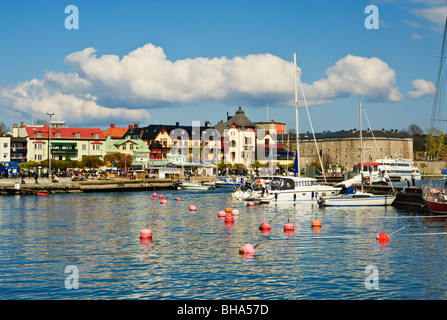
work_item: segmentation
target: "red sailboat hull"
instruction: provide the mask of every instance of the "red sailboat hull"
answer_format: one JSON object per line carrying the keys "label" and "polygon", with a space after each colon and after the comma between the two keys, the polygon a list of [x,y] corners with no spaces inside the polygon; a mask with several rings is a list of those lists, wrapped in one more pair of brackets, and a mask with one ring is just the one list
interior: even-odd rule
{"label": "red sailboat hull", "polygon": [[447,214],[447,203],[441,202],[432,201],[425,199],[423,200],[431,212],[443,214]]}

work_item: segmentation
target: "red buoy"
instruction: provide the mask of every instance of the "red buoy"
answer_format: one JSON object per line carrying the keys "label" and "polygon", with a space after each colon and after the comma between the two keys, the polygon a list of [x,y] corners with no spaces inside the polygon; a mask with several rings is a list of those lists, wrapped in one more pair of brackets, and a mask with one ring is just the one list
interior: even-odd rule
{"label": "red buoy", "polygon": [[227,215],[225,218],[225,222],[234,222],[234,217],[231,215]]}
{"label": "red buoy", "polygon": [[181,201],[181,199],[182,198],[178,197],[177,196],[176,201]]}
{"label": "red buoy", "polygon": [[148,229],[144,229],[140,231],[140,238],[152,238],[152,231]]}
{"label": "red buoy", "polygon": [[379,243],[383,245],[388,243],[389,239],[389,236],[384,232],[381,233],[376,236],[378,237],[376,237],[379,242]]}
{"label": "red buoy", "polygon": [[38,192],[37,195],[40,196],[48,196],[48,193],[44,192]]}
{"label": "red buoy", "polygon": [[159,195],[157,193],[153,193],[152,196],[154,198],[155,198]]}
{"label": "red buoy", "polygon": [[162,200],[160,199],[164,199],[164,195],[159,195],[159,199]]}
{"label": "red buoy", "polygon": [[264,222],[259,226],[259,230],[271,230],[271,227],[268,223]]}
{"label": "red buoy", "polygon": [[290,223],[286,223],[285,225],[284,223],[284,230],[287,231],[293,231],[294,229],[294,224]]}

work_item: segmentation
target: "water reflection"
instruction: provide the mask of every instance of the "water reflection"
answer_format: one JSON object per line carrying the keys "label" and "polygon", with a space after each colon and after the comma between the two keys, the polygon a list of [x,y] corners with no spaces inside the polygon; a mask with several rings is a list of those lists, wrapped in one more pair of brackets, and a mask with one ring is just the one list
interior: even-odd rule
{"label": "water reflection", "polygon": [[[47,197],[19,196],[0,198],[0,267],[1,296],[5,299],[107,299],[134,298],[169,299],[393,299],[400,296],[409,299],[444,299],[447,288],[447,276],[443,271],[447,260],[445,252],[446,232],[446,219],[414,210],[392,208],[359,208],[353,209],[321,208],[314,206],[247,206],[242,202],[232,201],[228,192],[181,192],[182,201],[175,201],[179,191],[164,192],[167,204],[163,205],[149,193],[51,195]],[[79,268],[80,283],[78,291],[64,289],[64,270],[67,265],[75,265]],[[367,265],[378,266],[380,279],[381,292],[367,290],[364,285],[366,275],[364,271]],[[240,211],[231,224],[216,215],[224,207],[231,207]],[[376,236],[382,232],[390,234],[404,225],[411,226],[392,236],[385,245],[377,241]],[[256,255],[240,255],[239,250],[246,242],[256,246]],[[147,227],[153,232],[153,239],[139,239],[140,230]],[[271,230],[266,232],[258,229],[261,222],[271,220]],[[289,222],[295,225],[294,231],[284,231],[284,225]],[[319,219],[322,223],[321,227],[312,227],[312,221]],[[197,211],[191,212],[188,208],[191,203],[197,206]]]}

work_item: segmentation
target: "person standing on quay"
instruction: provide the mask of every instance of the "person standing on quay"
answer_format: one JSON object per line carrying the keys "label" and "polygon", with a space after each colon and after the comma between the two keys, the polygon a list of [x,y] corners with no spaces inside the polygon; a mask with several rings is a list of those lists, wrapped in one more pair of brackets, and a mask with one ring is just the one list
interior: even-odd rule
{"label": "person standing on quay", "polygon": [[412,184],[413,187],[415,187],[415,173],[413,169],[411,176]]}

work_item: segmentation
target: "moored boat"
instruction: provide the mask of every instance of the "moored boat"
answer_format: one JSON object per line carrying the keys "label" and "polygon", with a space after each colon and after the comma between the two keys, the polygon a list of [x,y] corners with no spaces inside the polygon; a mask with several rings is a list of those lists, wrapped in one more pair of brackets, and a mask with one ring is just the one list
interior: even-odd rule
{"label": "moored boat", "polygon": [[178,184],[177,189],[180,190],[209,190],[213,189],[213,186],[211,185],[206,185],[200,184],[196,181],[191,181],[193,182],[186,182]]}
{"label": "moored boat", "polygon": [[273,204],[284,203],[316,203],[320,194],[336,195],[343,188],[319,184],[316,179],[305,177],[277,176],[279,177],[273,177],[272,182],[266,188],[262,196],[262,190],[258,198],[253,197],[252,200],[257,200],[263,203]]}
{"label": "moored boat", "polygon": [[352,187],[343,189],[339,195],[335,196],[328,197],[323,195],[318,200],[318,204],[321,206],[388,206],[392,204],[396,197],[395,195],[377,195],[365,192],[358,192]]}
{"label": "moored boat", "polygon": [[439,188],[429,187],[425,186],[423,189],[423,193],[422,197],[424,202],[429,210],[434,213],[447,214],[447,188]]}

